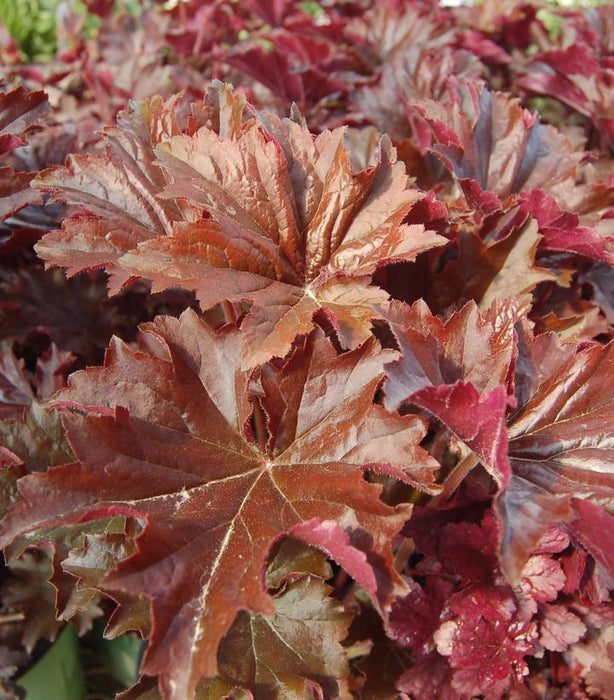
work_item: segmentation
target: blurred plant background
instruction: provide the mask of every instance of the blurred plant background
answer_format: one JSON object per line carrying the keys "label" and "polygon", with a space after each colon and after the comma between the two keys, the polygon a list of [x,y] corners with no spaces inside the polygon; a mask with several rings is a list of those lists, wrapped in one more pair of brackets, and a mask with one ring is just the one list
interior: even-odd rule
{"label": "blurred plant background", "polygon": [[8,32],[16,41],[20,49],[29,60],[36,61],[44,60],[53,56],[56,48],[56,16],[60,2],[56,0],[0,0],[0,19]]}
{"label": "blurred plant background", "polygon": [[[0,0],[0,21],[17,44],[26,60],[37,62],[44,61],[54,56],[57,48],[56,28],[58,24],[58,17],[68,8],[84,17],[84,31],[87,37],[95,34],[100,19],[88,11],[87,4],[78,0]],[[590,7],[607,4],[608,0],[545,0],[543,4],[542,18],[546,25],[555,25],[561,18],[553,18],[547,11],[548,6],[559,8]],[[115,4],[117,11],[137,15],[150,4],[145,0],[118,0]],[[303,8],[315,15],[319,13],[320,3],[316,0],[309,0],[301,3]],[[457,6],[465,4],[479,4],[480,0],[441,0],[443,6]],[[169,0],[163,4],[164,10],[174,6],[185,0]]]}
{"label": "blurred plant background", "polygon": [[[57,47],[57,28],[61,15],[69,9],[84,17],[84,34],[91,37],[97,30],[99,18],[88,10],[87,4],[78,0],[0,0],[0,20],[9,34],[16,42],[26,61],[40,62],[50,59],[55,55]],[[117,12],[128,11],[131,15],[140,13],[143,5],[137,0],[121,0],[115,3]]]}

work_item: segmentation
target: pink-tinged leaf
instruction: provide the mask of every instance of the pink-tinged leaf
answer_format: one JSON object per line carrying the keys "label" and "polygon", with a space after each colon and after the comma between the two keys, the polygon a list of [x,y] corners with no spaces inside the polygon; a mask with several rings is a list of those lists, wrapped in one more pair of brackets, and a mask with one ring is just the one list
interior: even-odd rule
{"label": "pink-tinged leaf", "polygon": [[614,494],[614,480],[612,468],[614,457],[614,345],[587,344],[577,349],[573,346],[561,345],[555,337],[546,335],[533,338],[521,331],[520,337],[516,384],[519,407],[508,423],[509,455],[513,476],[507,489],[498,500],[498,508],[504,528],[502,547],[502,564],[509,581],[516,582],[526,561],[552,523],[573,519],[571,497],[604,499],[610,502]]}
{"label": "pink-tinged leaf", "polygon": [[561,209],[554,198],[541,190],[535,189],[526,196],[526,200],[529,210],[538,223],[539,233],[543,236],[542,247],[549,250],[571,252],[597,260],[603,260],[614,265],[613,240],[601,235],[596,229],[581,225],[577,214]]}
{"label": "pink-tinged leaf", "polygon": [[533,614],[538,610],[536,604],[554,600],[565,585],[566,577],[561,565],[556,559],[544,554],[537,554],[530,557],[522,571],[522,577],[519,584],[519,595],[526,598]]}
{"label": "pink-tinged leaf", "polygon": [[49,107],[47,95],[42,91],[30,92],[21,86],[12,91],[0,93],[0,155],[24,143],[19,137],[29,128],[37,123],[46,113]]}
{"label": "pink-tinged leaf", "polygon": [[585,682],[587,692],[593,696],[607,700],[614,700],[614,625],[610,624],[605,626],[590,638],[571,647],[570,652],[577,664],[575,671],[581,675]]}
{"label": "pink-tinged leaf", "polygon": [[[462,184],[467,183],[466,195],[472,205],[479,200],[480,191],[492,192],[501,200],[521,191],[538,188],[547,189],[573,177],[579,158],[568,139],[551,126],[540,124],[538,117],[521,107],[518,100],[500,92],[491,92],[485,87],[466,80],[459,84],[448,103],[442,104],[426,100],[409,105],[409,110],[430,125],[433,142],[432,149]],[[473,193],[472,181],[478,187]]]}
{"label": "pink-tinged leaf", "polygon": [[587,500],[573,499],[572,506],[576,517],[567,525],[570,532],[593,557],[599,564],[603,576],[608,586],[614,588],[614,517],[600,506]]}
{"label": "pink-tinged leaf", "polygon": [[450,665],[454,670],[452,685],[457,692],[470,696],[483,693],[497,696],[505,692],[514,681],[521,682],[526,672],[527,666],[524,657],[534,651],[536,636],[535,625],[515,619],[515,606],[509,592],[493,585],[480,588],[472,588],[455,596],[451,607],[454,617],[443,622],[435,634],[438,653],[448,657]]}
{"label": "pink-tinged leaf", "polygon": [[539,642],[544,648],[550,651],[564,652],[573,644],[577,642],[585,635],[587,628],[580,618],[563,605],[545,605],[540,608],[539,629],[540,633]]}
{"label": "pink-tinged leaf", "polygon": [[559,49],[538,54],[526,65],[526,73],[519,79],[519,85],[524,89],[534,93],[550,95],[588,116],[590,115],[590,103],[581,80],[585,81],[586,87],[590,90],[590,83],[600,71],[600,65],[591,48],[586,43],[577,43],[564,49]]}
{"label": "pink-tinged leaf", "polygon": [[[381,486],[363,480],[363,466],[382,462],[399,473],[432,474],[432,465],[407,465],[403,455],[417,448],[416,417],[390,414],[372,401],[381,377],[383,361],[373,345],[333,358],[325,368],[309,359],[332,353],[323,334],[314,333],[295,351],[305,359],[276,368],[256,391],[255,404],[249,403],[247,390],[253,375],[240,370],[241,344],[238,330],[212,331],[190,311],[178,319],[162,317],[147,327],[140,350],[131,350],[117,341],[108,350],[105,367],[72,374],[69,386],[59,398],[72,447],[80,462],[21,479],[21,499],[5,521],[3,543],[34,533],[117,515],[136,517],[146,525],[137,542],[137,551],[102,582],[99,588],[113,596],[115,592],[151,598],[153,628],[143,674],[160,676],[163,693],[171,699],[188,697],[201,677],[216,675],[216,649],[241,609],[269,616],[275,609],[262,581],[262,568],[272,543],[295,526],[318,519],[335,522],[347,532],[351,547],[367,555],[357,571],[365,581],[371,566],[377,579],[377,601],[383,606],[405,587],[393,566],[390,538],[399,531],[411,511],[409,505],[388,506],[380,500]],[[279,425],[280,410],[288,429],[263,435],[269,415],[271,426]],[[254,430],[243,431],[253,409]]]}
{"label": "pink-tinged leaf", "polygon": [[34,176],[34,173],[26,172],[15,172],[11,167],[0,167],[0,221],[6,218],[28,205],[42,202],[42,197],[38,192],[30,187],[30,182]]}
{"label": "pink-tinged leaf", "polygon": [[450,613],[461,619],[468,624],[481,618],[496,622],[509,622],[514,619],[516,611],[516,603],[511,589],[506,586],[494,585],[487,582],[466,587],[449,599],[448,606]]}
{"label": "pink-tinged leaf", "polygon": [[560,525],[552,525],[542,538],[535,552],[536,555],[547,554],[547,555],[560,554],[570,546],[570,538],[569,536]]}
{"label": "pink-tinged leaf", "polygon": [[373,569],[368,563],[366,554],[351,545],[348,534],[334,521],[322,521],[317,519],[296,524],[289,530],[288,534],[304,542],[325,552],[333,559],[358,583],[366,590],[372,600],[377,601],[377,583]]}
{"label": "pink-tinged leaf", "polygon": [[480,395],[473,384],[460,382],[453,385],[442,385],[435,387],[427,387],[412,395],[411,402],[427,410],[439,419],[467,445],[479,458],[481,463],[493,477],[501,489],[505,488],[510,478],[510,467],[507,455],[507,436],[505,426],[505,418],[508,398],[506,388],[500,386]]}
{"label": "pink-tinged leaf", "polygon": [[470,383],[480,392],[488,392],[506,384],[513,353],[513,330],[514,318],[508,306],[498,305],[482,314],[474,303],[468,303],[459,311],[453,312],[445,322],[430,312],[424,301],[418,301],[410,307],[393,301],[382,314],[392,329],[402,354],[401,358],[386,365],[387,380],[384,385],[386,407],[392,410],[397,409],[414,394],[422,389],[458,382]]}

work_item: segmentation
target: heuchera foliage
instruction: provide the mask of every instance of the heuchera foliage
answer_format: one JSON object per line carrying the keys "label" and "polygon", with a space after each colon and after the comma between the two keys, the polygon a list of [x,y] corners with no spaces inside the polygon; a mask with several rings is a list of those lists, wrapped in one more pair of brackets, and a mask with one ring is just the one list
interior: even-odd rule
{"label": "heuchera foliage", "polygon": [[64,622],[84,633],[102,616],[108,637],[134,632],[147,642],[137,684],[120,697],[177,700],[228,698],[613,698],[614,630],[614,184],[614,7],[561,12],[511,0],[452,9],[416,0],[313,3],[191,0],[173,6],[148,4],[136,18],[109,2],[85,3],[99,28],[86,39],[83,16],[67,10],[59,19],[57,56],[46,64],[27,65],[15,44],[0,37],[0,501],[5,565],[0,582],[0,682],[7,697],[20,692],[11,681],[40,639],[53,640]]}

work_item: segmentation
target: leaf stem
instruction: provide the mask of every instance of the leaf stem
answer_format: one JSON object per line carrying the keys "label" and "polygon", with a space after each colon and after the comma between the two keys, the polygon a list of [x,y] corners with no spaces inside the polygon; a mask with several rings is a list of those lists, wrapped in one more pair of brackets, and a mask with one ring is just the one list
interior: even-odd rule
{"label": "leaf stem", "polygon": [[479,456],[472,451],[457,465],[444,483],[441,492],[432,498],[429,502],[429,507],[436,507],[442,502],[448,499],[467,475],[480,461]]}

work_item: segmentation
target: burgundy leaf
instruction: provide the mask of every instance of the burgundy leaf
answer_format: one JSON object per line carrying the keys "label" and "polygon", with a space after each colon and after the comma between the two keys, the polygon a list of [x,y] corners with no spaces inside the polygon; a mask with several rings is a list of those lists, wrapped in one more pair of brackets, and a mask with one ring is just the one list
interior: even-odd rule
{"label": "burgundy leaf", "polygon": [[0,154],[19,146],[25,142],[20,138],[28,128],[34,125],[44,116],[48,109],[48,98],[43,91],[30,92],[23,87],[19,87],[12,91],[0,93]]}
{"label": "burgundy leaf", "polygon": [[614,535],[614,517],[600,506],[587,500],[573,499],[572,504],[576,517],[568,525],[569,530],[595,559],[603,569],[603,574],[609,587],[614,588],[614,552],[612,548],[612,539]]}
{"label": "burgundy leaf", "polygon": [[224,61],[261,83],[290,104],[294,101],[303,108],[313,105],[329,95],[346,92],[347,86],[345,82],[329,76],[331,63],[334,57],[331,44],[320,39],[283,32],[270,32],[265,35],[265,40],[273,45],[266,49],[259,43],[238,46],[226,54]]}
{"label": "burgundy leaf", "polygon": [[436,652],[432,653],[416,661],[397,681],[397,689],[409,694],[409,698],[435,697],[441,700],[463,700],[467,695],[455,690],[452,683],[453,672],[446,658]]}
{"label": "burgundy leaf", "polygon": [[554,337],[546,335],[523,339],[517,364],[518,372],[516,383],[519,407],[508,423],[509,453],[513,476],[507,489],[499,498],[498,507],[505,530],[502,547],[503,564],[510,581],[517,581],[522,566],[552,522],[572,519],[571,497],[612,499],[614,480],[608,465],[612,458],[613,404],[612,369],[613,345],[588,344],[578,349],[560,344]]}
{"label": "burgundy leaf", "polygon": [[497,696],[504,692],[514,680],[521,682],[526,672],[526,662],[523,658],[533,651],[536,636],[534,625],[514,619],[515,606],[512,600],[504,590],[494,587],[469,590],[455,597],[452,610],[457,616],[442,623],[435,635],[438,653],[449,657],[450,666],[454,669],[452,685],[458,693],[470,695],[484,693],[491,693]]}
{"label": "burgundy leaf", "polygon": [[452,590],[452,585],[443,580],[428,578],[425,588],[417,587],[406,597],[395,601],[391,609],[389,626],[393,637],[400,646],[411,648],[418,657],[422,656],[429,648],[432,643],[433,634],[440,624],[439,618],[446,600]]}
{"label": "burgundy leaf", "polygon": [[431,127],[433,141],[432,150],[439,156],[465,189],[465,194],[471,205],[478,201],[480,191],[492,192],[501,200],[521,191],[537,188],[546,189],[573,177],[578,160],[569,141],[553,127],[541,124],[537,116],[523,109],[516,100],[503,93],[491,91],[466,80],[460,83],[451,101],[445,104],[426,101],[413,103],[410,108]]}
{"label": "burgundy leaf", "polygon": [[474,385],[460,382],[454,385],[442,385],[423,389],[412,395],[411,402],[427,410],[438,418],[448,427],[479,457],[480,461],[496,480],[500,488],[505,488],[510,478],[510,467],[507,456],[507,436],[505,426],[505,418],[508,398],[506,388],[502,386],[480,395]]}
{"label": "burgundy leaf", "polygon": [[539,224],[539,232],[544,238],[541,244],[544,248],[559,251],[573,252],[597,260],[603,260],[614,265],[614,255],[612,251],[612,239],[603,236],[595,229],[580,225],[578,216],[571,212],[562,210],[553,197],[538,189],[534,189],[527,197],[528,209]]}

